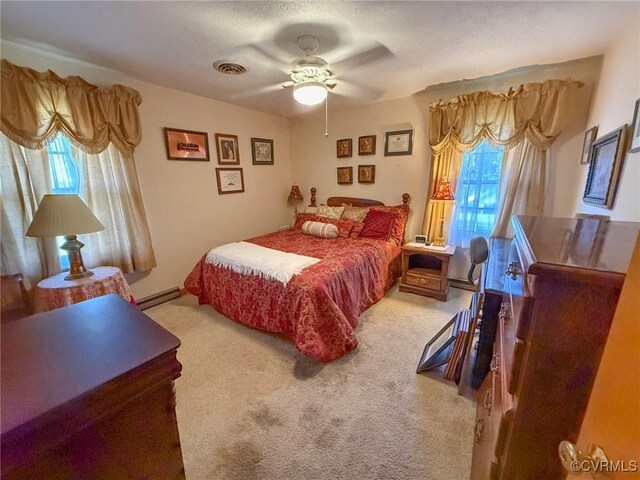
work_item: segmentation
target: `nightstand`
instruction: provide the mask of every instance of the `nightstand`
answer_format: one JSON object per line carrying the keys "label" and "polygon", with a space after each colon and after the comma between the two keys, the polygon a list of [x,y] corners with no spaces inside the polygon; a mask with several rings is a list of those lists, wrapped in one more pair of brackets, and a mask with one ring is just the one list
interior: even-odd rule
{"label": "nightstand", "polygon": [[432,297],[446,302],[449,288],[448,272],[450,259],[455,251],[455,245],[449,245],[444,249],[411,246],[405,245],[402,249],[402,279],[399,288],[401,292],[415,293],[420,295]]}

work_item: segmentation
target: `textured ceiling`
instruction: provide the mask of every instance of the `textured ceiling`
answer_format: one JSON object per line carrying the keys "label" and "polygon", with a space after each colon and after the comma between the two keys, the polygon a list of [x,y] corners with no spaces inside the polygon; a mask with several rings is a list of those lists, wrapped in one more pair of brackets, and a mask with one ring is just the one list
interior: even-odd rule
{"label": "textured ceiling", "polygon": [[[294,41],[302,34],[315,34],[321,42],[317,54],[329,62],[338,79],[329,99],[331,107],[360,104],[408,96],[435,84],[489,75],[524,66],[560,62],[603,53],[616,34],[632,17],[640,15],[640,2],[339,2],[335,1],[255,2],[25,2],[1,1],[1,37],[128,73],[132,77],[238,105],[279,115],[291,116],[322,107],[303,107],[293,101],[290,89],[284,89],[279,85],[288,80],[287,70],[294,59],[302,54]],[[243,64],[250,70],[243,76],[224,75],[213,70],[211,64],[222,58]]]}

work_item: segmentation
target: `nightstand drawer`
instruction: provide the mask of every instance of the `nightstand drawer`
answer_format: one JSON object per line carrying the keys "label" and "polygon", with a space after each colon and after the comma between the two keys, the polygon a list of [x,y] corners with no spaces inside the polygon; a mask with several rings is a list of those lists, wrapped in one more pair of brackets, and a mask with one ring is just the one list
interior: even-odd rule
{"label": "nightstand drawer", "polygon": [[421,275],[417,275],[408,271],[406,275],[406,284],[417,286],[422,288],[426,288],[434,290],[441,290],[441,279],[438,277],[427,276]]}

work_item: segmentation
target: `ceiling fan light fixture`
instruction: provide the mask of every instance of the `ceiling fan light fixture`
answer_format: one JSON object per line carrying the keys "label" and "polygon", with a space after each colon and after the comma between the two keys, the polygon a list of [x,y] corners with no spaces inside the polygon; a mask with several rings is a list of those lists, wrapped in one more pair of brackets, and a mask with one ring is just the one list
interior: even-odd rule
{"label": "ceiling fan light fixture", "polygon": [[306,105],[316,105],[324,101],[327,96],[327,87],[324,83],[315,81],[309,81],[297,84],[293,88],[293,98],[299,103]]}

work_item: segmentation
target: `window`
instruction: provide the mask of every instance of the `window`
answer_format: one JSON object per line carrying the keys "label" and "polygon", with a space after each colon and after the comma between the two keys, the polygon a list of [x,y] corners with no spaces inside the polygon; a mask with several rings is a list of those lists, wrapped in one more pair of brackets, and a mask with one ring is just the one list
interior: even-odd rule
{"label": "window", "polygon": [[[59,132],[54,139],[47,146],[47,150],[52,180],[52,193],[79,194],[80,184],[80,177],[77,165],[72,155],[71,144],[67,137]],[[64,270],[70,269],[68,258],[65,252],[59,249],[58,254],[60,267]],[[56,239],[59,248],[64,242],[64,237],[61,236]]]}
{"label": "window", "polygon": [[483,236],[488,238],[493,229],[496,217],[500,176],[502,164],[503,151],[484,141],[475,148],[475,149],[465,152],[462,159],[462,164],[456,191],[456,202],[449,235],[449,243],[468,248],[470,239],[475,235]]}

